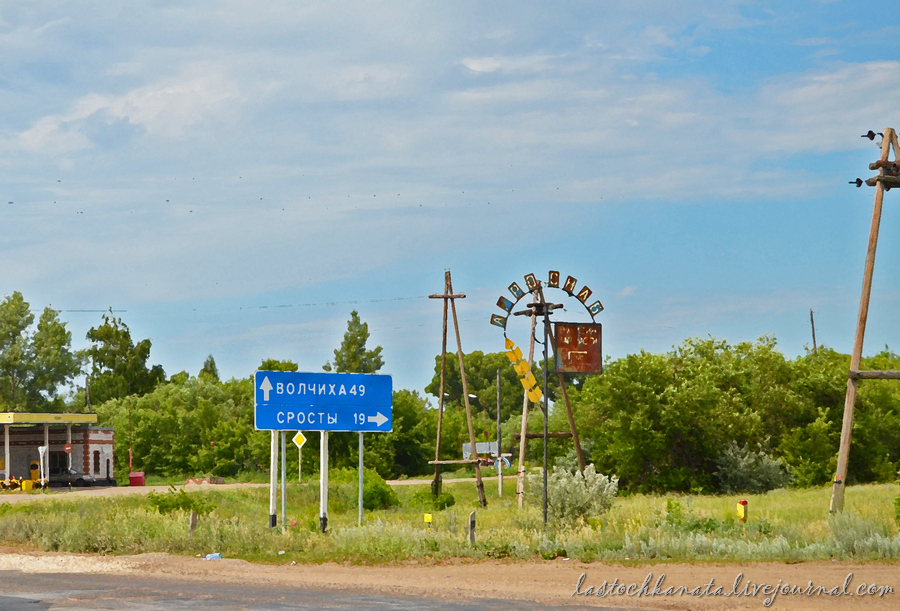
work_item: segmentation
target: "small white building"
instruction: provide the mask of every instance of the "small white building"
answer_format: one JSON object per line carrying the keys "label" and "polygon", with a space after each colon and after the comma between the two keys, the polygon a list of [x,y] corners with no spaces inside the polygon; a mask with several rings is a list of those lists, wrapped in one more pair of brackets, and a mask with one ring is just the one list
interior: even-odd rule
{"label": "small white building", "polygon": [[113,455],[114,428],[90,426],[97,422],[97,414],[51,413],[26,413],[6,412],[0,414],[0,421],[4,426],[4,451],[0,461],[0,471],[2,478],[8,481],[12,475],[19,479],[30,477],[30,466],[32,462],[40,462],[39,446],[48,446],[44,466],[46,474],[69,468],[94,477],[98,484],[114,484]]}

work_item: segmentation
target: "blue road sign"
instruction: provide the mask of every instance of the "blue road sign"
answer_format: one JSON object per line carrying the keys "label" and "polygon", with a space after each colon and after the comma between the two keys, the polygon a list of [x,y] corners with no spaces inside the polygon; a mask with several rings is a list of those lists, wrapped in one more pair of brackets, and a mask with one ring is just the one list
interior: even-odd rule
{"label": "blue road sign", "polygon": [[258,371],[254,375],[255,391],[255,429],[260,430],[308,430],[321,431],[390,432],[392,428],[392,378],[388,375],[341,373],[325,373]]}

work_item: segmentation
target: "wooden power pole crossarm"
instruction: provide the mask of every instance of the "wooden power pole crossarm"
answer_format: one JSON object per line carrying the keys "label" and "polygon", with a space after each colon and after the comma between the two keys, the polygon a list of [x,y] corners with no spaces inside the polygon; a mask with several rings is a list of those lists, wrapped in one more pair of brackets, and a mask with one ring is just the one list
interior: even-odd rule
{"label": "wooden power pole crossarm", "polygon": [[[884,192],[884,181],[876,181],[874,203],[868,243],[858,317],[850,367],[850,372],[859,372],[863,347],[871,290],[877,244],[879,232]],[[830,509],[831,512],[842,511],[855,404],[858,384],[858,377],[848,376],[847,388],[836,472],[834,480]],[[881,149],[880,162],[886,162],[892,142],[897,154],[896,133],[892,128],[885,128]],[[886,169],[882,166],[879,170],[879,175],[883,176]]]}

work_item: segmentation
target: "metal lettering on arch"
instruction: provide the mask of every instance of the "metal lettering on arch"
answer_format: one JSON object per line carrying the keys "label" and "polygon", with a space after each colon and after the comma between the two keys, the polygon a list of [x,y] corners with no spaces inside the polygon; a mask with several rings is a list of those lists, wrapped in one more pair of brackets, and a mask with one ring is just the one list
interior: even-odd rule
{"label": "metal lettering on arch", "polygon": [[571,297],[575,297],[586,310],[592,320],[604,310],[602,303],[598,300],[588,304],[588,299],[592,296],[593,292],[589,287],[585,286],[576,291],[578,280],[570,275],[566,277],[564,284],[560,287],[560,271],[550,270],[546,281],[539,281],[533,273],[525,274],[524,281],[527,291],[523,290],[516,282],[511,283],[508,288],[514,299],[501,295],[496,304],[503,312],[503,314],[492,314],[490,320],[492,325],[502,328],[505,334],[510,314],[517,303],[523,298],[533,293],[541,283],[546,288],[559,289],[565,292]]}

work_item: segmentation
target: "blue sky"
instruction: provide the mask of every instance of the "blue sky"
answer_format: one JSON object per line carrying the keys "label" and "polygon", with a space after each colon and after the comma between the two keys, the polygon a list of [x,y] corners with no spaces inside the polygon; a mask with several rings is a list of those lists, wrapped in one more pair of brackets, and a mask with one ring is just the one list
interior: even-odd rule
{"label": "blue sky", "polygon": [[[452,269],[455,289],[469,296],[459,304],[463,350],[500,351],[503,334],[487,322],[506,286],[531,272],[561,271],[590,286],[604,305],[604,352],[615,358],[641,349],[665,351],[689,336],[709,334],[735,342],[772,334],[790,357],[811,344],[809,309],[816,311],[817,341],[848,353],[853,339],[873,190],[848,186],[879,153],[860,133],[900,125],[899,28],[880,18],[884,4],[859,2],[392,2],[133,2],[114,9],[106,2],[0,2],[0,244],[1,294],[21,291],[36,310],[49,304],[62,311],[77,348],[108,306],[116,310],[138,338],[152,338],[151,360],[171,373],[197,371],[211,352],[224,376],[248,376],[263,358],[293,359],[305,370],[318,370],[338,345],[351,309],[358,308],[399,387],[424,388],[440,348],[441,304],[424,296],[442,290],[444,269]],[[892,317],[900,304],[900,209],[889,192],[882,225],[865,353],[900,344],[900,327]],[[509,331],[521,343],[526,335],[517,320]]]}

